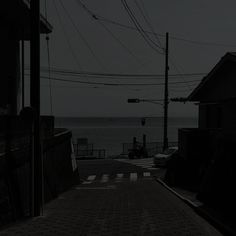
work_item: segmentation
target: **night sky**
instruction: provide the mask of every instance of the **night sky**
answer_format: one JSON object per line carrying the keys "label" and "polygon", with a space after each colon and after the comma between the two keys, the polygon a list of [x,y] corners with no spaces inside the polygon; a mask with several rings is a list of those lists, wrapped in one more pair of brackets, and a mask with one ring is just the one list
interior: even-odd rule
{"label": "night sky", "polygon": [[[130,79],[123,77],[118,79],[113,77],[107,78],[91,78],[68,75],[68,73],[62,75],[62,71],[86,72],[118,74],[151,74],[164,75],[164,65],[165,59],[164,55],[159,53],[165,46],[165,33],[169,32],[170,67],[169,74],[179,74],[175,77],[170,77],[169,97],[186,97],[198,84],[205,74],[209,72],[226,52],[236,50],[235,12],[236,2],[232,0],[223,1],[217,0],[179,1],[161,0],[127,0],[126,2],[142,29],[150,32],[148,42],[152,44],[151,48],[135,27],[123,5],[121,0],[88,0],[84,1],[74,0],[47,0],[47,15],[45,11],[45,1],[41,0],[41,13],[48,16],[48,20],[53,26],[53,31],[50,35],[49,45],[51,70],[51,78],[82,81],[91,83],[73,83],[51,80],[51,88],[53,115],[60,116],[163,116],[163,109],[162,105],[146,103],[132,104],[127,103],[127,98],[158,99],[163,99],[164,85],[144,86],[124,86],[125,83],[132,84],[163,83],[164,79],[160,77],[156,78]],[[197,116],[197,106],[193,104],[170,103],[169,110],[169,116]],[[42,114],[51,114],[50,107],[50,81],[45,77],[49,77],[49,73],[42,70]],[[47,50],[45,36],[43,34],[41,42],[41,67],[48,67]],[[187,76],[182,74],[201,73],[196,76],[191,75]],[[156,33],[158,37],[154,37],[152,33]],[[61,71],[56,75],[55,70]],[[26,66],[30,64],[27,59]],[[117,84],[111,87],[111,83]],[[85,4],[83,8],[81,2]]]}

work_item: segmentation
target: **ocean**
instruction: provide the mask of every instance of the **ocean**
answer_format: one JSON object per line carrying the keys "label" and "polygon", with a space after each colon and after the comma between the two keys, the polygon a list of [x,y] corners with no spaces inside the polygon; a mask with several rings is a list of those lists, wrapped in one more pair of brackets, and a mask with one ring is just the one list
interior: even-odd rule
{"label": "ocean", "polygon": [[[145,124],[146,125],[142,126],[141,121],[142,118],[134,117],[135,118],[127,117],[120,118],[116,117],[109,118],[101,117],[97,118],[93,117],[85,117],[81,118],[73,117],[55,117],[55,126],[58,127],[69,128],[72,132],[74,142],[78,138],[88,138],[89,143],[93,143],[94,149],[106,149],[106,156],[118,155],[122,153],[122,143],[132,143],[133,137],[137,137],[137,141],[142,142],[142,138],[143,134],[146,134],[147,142],[162,142],[163,134],[163,117],[150,117],[145,118]],[[168,138],[170,142],[176,142],[178,139],[178,128],[196,128],[198,123],[197,118],[182,117],[174,118],[173,117],[168,119]]]}

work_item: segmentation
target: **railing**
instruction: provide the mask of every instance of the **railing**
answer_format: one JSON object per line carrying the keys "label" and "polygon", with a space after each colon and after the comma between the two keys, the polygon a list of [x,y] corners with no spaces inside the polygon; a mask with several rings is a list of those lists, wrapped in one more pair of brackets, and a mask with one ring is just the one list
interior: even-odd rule
{"label": "railing", "polygon": [[[146,143],[146,149],[149,157],[153,156],[158,153],[162,152],[163,147],[163,143],[161,142],[149,142],[151,143]],[[129,153],[133,148],[133,143],[123,143],[122,146],[123,148],[122,155],[128,155]],[[171,141],[173,142],[169,142],[168,145],[170,147],[174,146],[178,146],[178,142],[176,141]],[[138,143],[138,145],[142,146],[142,143]]]}
{"label": "railing", "polygon": [[96,159],[96,158],[100,159],[106,158],[106,150],[104,149],[94,149],[92,143],[85,146],[81,146],[77,143],[73,143],[74,151],[75,155],[77,159]]}

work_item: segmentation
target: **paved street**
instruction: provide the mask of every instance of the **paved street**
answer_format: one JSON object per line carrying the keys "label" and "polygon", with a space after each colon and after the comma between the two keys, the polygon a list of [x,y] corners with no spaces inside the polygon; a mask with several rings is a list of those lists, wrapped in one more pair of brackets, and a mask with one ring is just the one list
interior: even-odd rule
{"label": "paved street", "polygon": [[198,216],[192,209],[154,180],[151,176],[161,174],[161,169],[154,169],[150,170],[127,162],[111,160],[78,161],[82,181],[79,185],[75,187],[47,205],[45,211],[44,216],[36,218],[27,222],[21,223],[1,232],[0,235],[102,235],[163,235],[167,236],[176,235],[180,236],[188,235],[201,236],[208,235],[214,236],[221,235],[207,222]]}

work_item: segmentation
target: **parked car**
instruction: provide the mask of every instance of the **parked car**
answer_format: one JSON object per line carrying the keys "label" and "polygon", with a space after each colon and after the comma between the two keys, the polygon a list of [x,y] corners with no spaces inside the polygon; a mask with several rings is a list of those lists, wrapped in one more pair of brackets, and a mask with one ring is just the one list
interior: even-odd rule
{"label": "parked car", "polygon": [[156,154],[155,156],[154,154],[154,165],[157,166],[165,167],[167,163],[167,161],[171,159],[174,155],[175,154],[178,152],[178,147],[169,147],[169,148],[164,151],[164,152]]}

